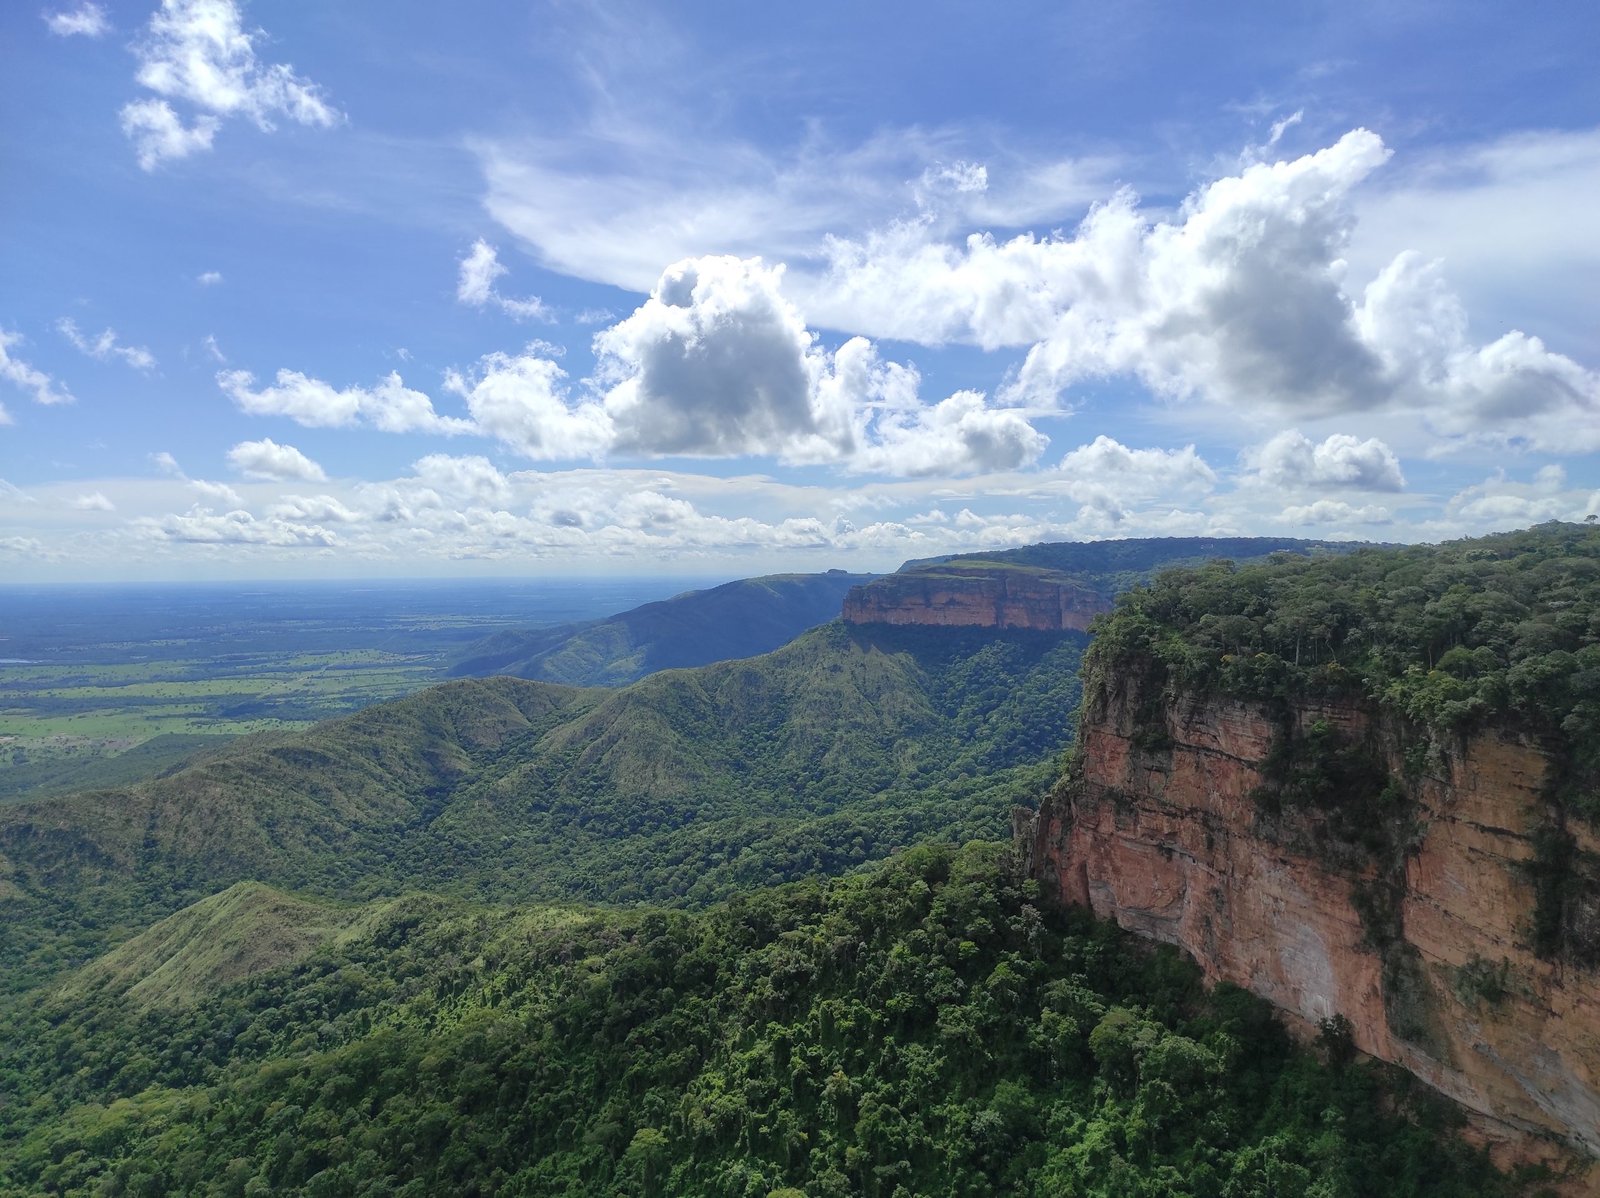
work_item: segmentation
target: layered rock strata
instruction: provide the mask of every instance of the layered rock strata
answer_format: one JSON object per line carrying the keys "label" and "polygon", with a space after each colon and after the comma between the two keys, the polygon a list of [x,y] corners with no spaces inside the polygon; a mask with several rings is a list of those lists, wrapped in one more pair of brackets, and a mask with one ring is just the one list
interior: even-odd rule
{"label": "layered rock strata", "polygon": [[869,624],[956,626],[1047,631],[1086,630],[1092,618],[1111,608],[1107,596],[1068,577],[1048,572],[999,569],[991,571],[946,571],[935,568],[891,575],[848,591],[841,615],[846,623]]}
{"label": "layered rock strata", "polygon": [[[1342,1015],[1359,1050],[1402,1066],[1480,1117],[1476,1122],[1515,1159],[1533,1158],[1551,1140],[1600,1158],[1600,976],[1592,949],[1534,948],[1541,914],[1543,854],[1553,835],[1568,847],[1562,868],[1596,860],[1600,842],[1591,829],[1560,818],[1547,798],[1553,760],[1539,743],[1506,730],[1436,744],[1364,700],[1307,703],[1270,713],[1267,705],[1220,696],[1172,695],[1135,672],[1091,684],[1080,726],[1079,762],[1021,831],[1030,870],[1050,893],[1191,954],[1211,981],[1227,980],[1266,998],[1308,1029]],[[1313,737],[1364,753],[1386,785],[1342,820],[1336,804],[1284,804],[1277,791],[1284,745]],[[1584,935],[1593,912],[1568,910],[1565,917]],[[1592,894],[1594,878],[1580,878],[1560,893]]]}

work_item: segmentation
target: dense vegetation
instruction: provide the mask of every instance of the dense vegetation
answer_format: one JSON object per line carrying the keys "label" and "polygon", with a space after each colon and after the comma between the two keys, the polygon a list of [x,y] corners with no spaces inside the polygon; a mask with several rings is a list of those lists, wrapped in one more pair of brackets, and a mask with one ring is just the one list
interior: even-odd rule
{"label": "dense vegetation", "polygon": [[1291,1045],[1264,1004],[1226,986],[1206,995],[1196,971],[1167,950],[1148,952],[1107,926],[1036,908],[995,845],[914,849],[868,874],[751,893],[702,913],[487,909],[422,897],[327,916],[324,946],[268,972],[224,983],[192,959],[188,991],[129,992],[141,951],[150,970],[217,919],[167,927],[43,1005],[14,1010],[0,1030],[0,1093],[31,1095],[0,1110],[0,1193],[142,1195],[528,1195],[903,1196],[1054,1194],[1099,1198],[1341,1198],[1511,1194],[1484,1160],[1440,1133],[1451,1121],[1445,1104],[1379,1066],[1353,1063],[1336,1028],[1324,1038],[1325,1066]]}
{"label": "dense vegetation", "polygon": [[916,560],[905,564],[900,573],[966,573],[1018,569],[1065,575],[1110,596],[1152,580],[1161,571],[1225,560],[1240,563],[1258,561],[1275,554],[1344,553],[1353,547],[1347,542],[1331,542],[1292,538],[1239,537],[1176,537],[1172,538],[1136,538],[1086,542],[1043,543],[1012,549]]}
{"label": "dense vegetation", "polygon": [[787,574],[745,579],[643,605],[605,619],[536,630],[502,631],[466,648],[449,672],[454,676],[508,675],[580,686],[620,686],[664,669],[685,668],[772,652],[809,629],[836,619],[847,590],[875,576],[835,570],[817,574]]}
{"label": "dense vegetation", "polygon": [[1421,724],[1440,730],[1467,730],[1491,718],[1549,737],[1573,768],[1564,796],[1587,813],[1600,817],[1600,534],[1600,527],[1550,523],[1530,530],[1445,544],[1312,557],[1281,556],[1266,564],[1238,567],[1225,562],[1163,574],[1148,588],[1129,594],[1101,631],[1089,663],[1092,670],[1139,659],[1156,665],[1183,689],[1214,689],[1260,698],[1326,693],[1360,693],[1389,705]]}
{"label": "dense vegetation", "polygon": [[1044,792],[1070,736],[1083,636],[914,629],[849,629],[836,623],[763,658],[659,674],[618,691],[583,690],[504,678],[453,683],[304,732],[243,741],[191,769],[126,789],[0,808],[0,900],[6,900],[11,925],[0,944],[3,989],[14,991],[88,958],[159,917],[236,881],[251,879],[336,898],[363,899],[420,888],[494,901],[545,899],[703,904],[745,888],[849,869],[920,841],[1002,836],[1012,807]]}

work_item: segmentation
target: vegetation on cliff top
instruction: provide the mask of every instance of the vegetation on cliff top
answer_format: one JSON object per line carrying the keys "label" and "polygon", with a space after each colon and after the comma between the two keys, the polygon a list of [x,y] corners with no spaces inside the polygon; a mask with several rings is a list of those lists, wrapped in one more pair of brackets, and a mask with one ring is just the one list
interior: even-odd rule
{"label": "vegetation on cliff top", "polygon": [[[135,980],[123,970],[91,972],[95,983],[0,1016],[0,1093],[29,1096],[0,1117],[0,1195],[684,1195],[896,1198],[1051,1193],[1097,1198],[1491,1197],[1515,1189],[1480,1156],[1440,1132],[1452,1123],[1448,1105],[1386,1068],[1335,1058],[1330,1068],[1294,1048],[1263,1003],[1227,986],[1206,994],[1197,971],[1169,950],[1146,951],[1108,925],[1035,907],[996,845],[915,849],[866,875],[752,893],[702,913],[490,909],[418,896],[336,918],[355,930],[265,973],[189,993],[181,1007],[119,990]],[[213,910],[167,935],[215,927]],[[252,892],[239,910],[259,919],[265,896]]]}
{"label": "vegetation on cliff top", "polygon": [[1389,705],[1421,724],[1440,730],[1467,730],[1491,718],[1552,738],[1574,765],[1570,799],[1600,804],[1592,788],[1600,772],[1600,527],[1550,523],[1525,531],[1430,546],[1376,549],[1308,558],[1284,555],[1264,564],[1236,567],[1227,561],[1163,574],[1148,587],[1129,593],[1100,628],[1086,665],[1093,672],[1135,659],[1157,665],[1178,687],[1265,699],[1322,694],[1360,694]]}

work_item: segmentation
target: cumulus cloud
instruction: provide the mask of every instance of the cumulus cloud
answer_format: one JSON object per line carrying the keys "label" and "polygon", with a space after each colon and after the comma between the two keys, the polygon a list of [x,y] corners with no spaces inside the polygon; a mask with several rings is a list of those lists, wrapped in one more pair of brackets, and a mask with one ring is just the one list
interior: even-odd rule
{"label": "cumulus cloud", "polygon": [[612,419],[598,399],[573,397],[566,384],[566,373],[543,346],[535,344],[519,354],[492,353],[482,358],[475,369],[467,373],[451,372],[445,379],[445,388],[463,399],[479,430],[534,460],[593,458],[606,454],[616,439]]}
{"label": "cumulus cloud", "polygon": [[196,282],[203,287],[209,287],[217,285],[223,282],[223,275],[219,271],[212,270],[203,272],[196,277]]}
{"label": "cumulus cloud", "polygon": [[963,392],[930,406],[918,400],[916,370],[880,359],[869,341],[853,337],[832,354],[819,344],[798,310],[780,291],[784,268],[749,259],[715,256],[679,262],[662,274],[645,305],[594,338],[605,404],[619,452],[695,456],[770,455],[790,463],[833,462],[858,470],[906,474],[1011,468],[1035,459],[1046,442],[1018,410],[994,407],[977,392]]}
{"label": "cumulus cloud", "polygon": [[472,422],[438,414],[427,394],[406,387],[398,372],[391,372],[372,389],[353,386],[342,390],[297,371],[278,370],[274,384],[257,390],[253,374],[243,370],[222,371],[217,374],[218,385],[244,411],[256,415],[285,416],[306,427],[349,427],[364,423],[383,431],[396,433],[422,431],[452,435],[475,431]]}
{"label": "cumulus cloud", "polygon": [[1335,524],[1349,526],[1356,525],[1379,525],[1391,523],[1392,519],[1389,509],[1378,505],[1365,505],[1357,507],[1340,500],[1319,499],[1307,505],[1293,505],[1284,509],[1281,519],[1288,524],[1300,526]]}
{"label": "cumulus cloud", "polygon": [[228,453],[228,460],[234,468],[250,478],[278,481],[325,481],[327,477],[322,467],[294,447],[277,443],[270,439],[237,443]]}
{"label": "cumulus cloud", "polygon": [[482,239],[477,239],[469,252],[458,264],[458,278],[457,297],[459,302],[479,308],[491,305],[518,319],[552,319],[549,308],[538,297],[516,298],[502,295],[494,285],[496,280],[509,272],[499,261],[496,248]]}
{"label": "cumulus cloud", "polygon": [[[11,349],[23,341],[22,335],[0,328],[0,378],[29,393],[36,403],[50,405],[74,402],[74,398],[68,390],[54,381],[50,376],[11,354]],[[0,422],[10,423],[9,416],[0,415]]]}
{"label": "cumulus cloud", "polygon": [[1406,486],[1397,455],[1383,442],[1375,437],[1362,440],[1347,434],[1333,434],[1316,444],[1297,430],[1286,430],[1256,449],[1246,451],[1243,458],[1259,480],[1273,486],[1288,488],[1345,488],[1375,491],[1400,491]]}
{"label": "cumulus cloud", "polygon": [[963,341],[989,348],[1028,346],[1027,356],[1003,395],[1022,405],[1070,404],[1074,386],[1109,376],[1132,376],[1159,396],[1316,418],[1347,412],[1407,412],[1452,439],[1522,446],[1553,452],[1587,452],[1600,446],[1600,376],[1519,331],[1482,346],[1470,339],[1464,309],[1434,263],[1407,251],[1396,256],[1358,293],[1346,287],[1357,191],[1391,156],[1377,134],[1357,129],[1326,148],[1290,161],[1256,162],[1196,190],[1172,217],[1149,215],[1126,189],[1095,206],[1072,233],[1002,239],[979,232],[954,245],[928,220],[900,220],[862,238],[831,238],[827,271],[799,278],[796,292],[811,314],[832,325],[928,344]]}
{"label": "cumulus cloud", "polygon": [[278,503],[269,506],[265,511],[269,518],[294,523],[328,523],[353,524],[361,522],[364,518],[362,514],[350,508],[335,497],[328,495],[312,496],[290,496]]}
{"label": "cumulus cloud", "polygon": [[185,478],[184,472],[174,456],[170,452],[164,451],[150,453],[149,459],[154,467],[161,473],[170,477],[179,478]]}
{"label": "cumulus cloud", "polygon": [[184,543],[221,545],[234,544],[295,548],[299,547],[330,548],[339,545],[339,537],[329,530],[318,526],[301,524],[277,518],[259,519],[242,509],[220,514],[198,509],[187,514],[139,519],[134,525],[152,539]]}
{"label": "cumulus cloud", "polygon": [[116,510],[115,504],[101,492],[97,491],[78,496],[72,503],[73,510],[84,511],[112,512]]}
{"label": "cumulus cloud", "polygon": [[509,480],[491,463],[482,456],[456,456],[433,453],[413,463],[414,478],[447,496],[475,500],[481,503],[502,505],[510,501],[512,492]]}
{"label": "cumulus cloud", "polygon": [[694,455],[765,454],[806,458],[848,453],[855,442],[847,411],[820,406],[814,380],[828,365],[796,308],[779,293],[782,267],[767,267],[758,260],[714,257],[680,262],[663,273],[648,301],[627,318],[595,337],[602,378],[613,381],[605,402],[617,425],[618,447],[625,451]]}
{"label": "cumulus cloud", "polygon": [[46,12],[43,17],[51,33],[61,37],[84,36],[93,39],[103,36],[110,31],[111,25],[102,6],[94,3],[84,3],[75,10]]}
{"label": "cumulus cloud", "polygon": [[1011,470],[1033,463],[1043,451],[1049,440],[1030,425],[1024,415],[1016,410],[991,408],[981,393],[962,390],[932,406],[909,411],[890,411],[879,418],[875,425],[876,441],[860,449],[855,462],[856,469],[914,477]]}
{"label": "cumulus cloud", "polygon": [[115,358],[136,369],[147,372],[155,368],[156,360],[146,348],[119,344],[115,331],[109,328],[92,337],[85,336],[70,317],[57,320],[57,330],[80,352],[97,360],[104,361]]}
{"label": "cumulus cloud", "polygon": [[1424,412],[1429,423],[1442,433],[1475,441],[1520,446],[1556,453],[1588,453],[1600,448],[1600,375],[1563,355],[1550,352],[1539,338],[1512,330],[1488,345],[1474,346],[1468,335],[1466,310],[1444,282],[1440,264],[1408,251],[1395,258],[1367,288],[1356,325],[1384,364],[1401,401]]}
{"label": "cumulus cloud", "polygon": [[1536,471],[1528,481],[1516,480],[1500,470],[1480,483],[1462,489],[1447,500],[1445,528],[1484,531],[1515,528],[1550,520],[1580,521],[1600,510],[1600,492],[1572,486],[1561,466],[1546,466]]}
{"label": "cumulus cloud", "polygon": [[[141,168],[151,170],[168,159],[180,159],[209,148],[224,118],[244,116],[265,132],[273,130],[275,119],[284,118],[305,125],[332,126],[339,118],[316,84],[297,75],[288,64],[266,64],[256,58],[255,43],[261,33],[245,31],[239,6],[232,0],[164,0],[133,49],[140,63],[135,79],[157,96],[129,102],[121,111],[123,131],[134,142]],[[172,102],[183,104],[192,110],[192,123],[186,123]]]}
{"label": "cumulus cloud", "polygon": [[225,504],[232,508],[242,507],[244,502],[240,495],[231,487],[224,483],[199,479],[185,480],[190,488],[205,498]]}
{"label": "cumulus cloud", "polygon": [[[979,392],[964,391],[932,405],[919,398],[916,369],[881,359],[872,343],[858,336],[830,353],[781,291],[782,269],[755,260],[720,256],[682,261],[666,269],[642,306],[594,337],[597,366],[594,378],[571,382],[552,347],[535,342],[516,354],[486,354],[472,370],[447,373],[444,388],[463,399],[478,431],[535,460],[624,457],[701,457],[772,456],[787,464],[830,464],[854,471],[913,476],[1012,469],[1035,460],[1047,442],[1020,410],[995,405]],[[305,411],[277,396],[266,402],[235,381],[225,383],[256,409]]]}

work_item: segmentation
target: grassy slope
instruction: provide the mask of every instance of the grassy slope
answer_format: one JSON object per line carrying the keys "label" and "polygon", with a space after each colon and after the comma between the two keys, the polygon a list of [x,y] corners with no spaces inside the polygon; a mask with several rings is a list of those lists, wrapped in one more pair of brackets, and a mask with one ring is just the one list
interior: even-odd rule
{"label": "grassy slope", "polygon": [[808,629],[835,619],[848,589],[873,576],[838,572],[771,576],[738,581],[644,605],[605,620],[551,629],[501,633],[471,646],[450,672],[461,677],[500,673],[576,685],[623,686],[658,670],[689,667],[771,652]]}
{"label": "grassy slope", "polygon": [[363,908],[343,906],[290,895],[259,883],[241,882],[167,917],[78,972],[52,996],[53,1005],[75,1007],[88,1002],[124,998],[133,1009],[191,1006],[228,984],[271,969],[295,965],[369,915]]}

